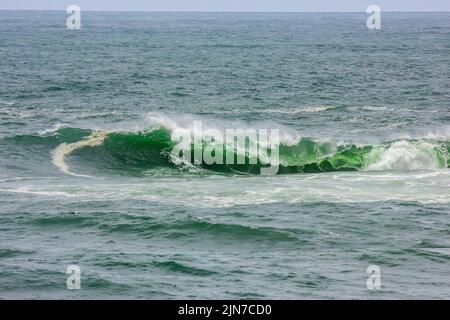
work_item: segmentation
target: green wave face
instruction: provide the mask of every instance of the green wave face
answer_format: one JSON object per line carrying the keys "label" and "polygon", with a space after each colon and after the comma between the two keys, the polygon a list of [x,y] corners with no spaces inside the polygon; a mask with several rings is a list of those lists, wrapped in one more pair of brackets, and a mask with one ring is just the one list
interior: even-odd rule
{"label": "green wave face", "polygon": [[[372,146],[358,147],[353,145],[345,146],[338,146],[328,143],[317,143],[310,139],[304,138],[294,145],[279,145],[279,174],[298,173],[311,173],[335,171],[353,171],[363,169],[365,162],[364,156],[372,150]],[[98,152],[110,154],[116,160],[125,165],[143,168],[149,168],[157,166],[166,166],[176,168],[190,169],[186,162],[180,163],[174,160],[172,149],[178,144],[170,139],[170,131],[163,129],[159,129],[148,133],[110,133],[101,146],[93,147]],[[223,157],[223,164],[207,164],[202,161],[197,162],[195,167],[221,173],[259,174],[262,167],[268,167],[267,162],[259,158],[257,154],[252,154],[247,151],[243,154],[232,150],[234,160],[232,164],[226,164],[225,156],[229,150],[225,146],[220,150],[216,149]],[[204,142],[200,145],[191,144],[186,151],[188,154],[175,155],[195,159],[196,150],[203,154],[207,151],[213,149],[210,142]],[[245,164],[237,164],[238,156],[243,156]],[[269,154],[273,151],[268,149]],[[216,152],[212,152],[213,157]]]}
{"label": "green wave face", "polygon": [[175,147],[176,143],[170,139],[170,131],[163,129],[159,129],[148,133],[144,132],[138,133],[110,133],[99,148],[104,152],[108,152],[115,158],[124,164],[140,166],[171,165],[168,161],[167,153]]}
{"label": "green wave face", "polygon": [[281,172],[296,172],[311,173],[337,171],[354,171],[362,169],[365,165],[365,156],[373,150],[371,146],[358,147],[354,145],[337,145],[329,143],[314,142],[313,140],[306,138],[302,138],[297,145],[288,146],[280,145],[280,160],[282,167]]}
{"label": "green wave face", "polygon": [[[279,149],[279,167],[278,174],[303,173],[314,173],[340,171],[379,170],[417,170],[440,169],[450,167],[449,151],[450,147],[450,141],[426,140],[399,140],[387,142],[377,145],[358,146],[354,144],[336,144],[328,142],[320,142],[307,138],[303,138],[294,144],[280,144]],[[234,150],[231,150],[236,161],[238,155],[245,157],[245,164],[224,164],[211,164],[199,163],[187,165],[186,161],[180,161],[180,157],[190,156],[194,160],[196,152],[214,149],[212,143],[204,141],[199,145],[190,145],[185,154],[174,154],[172,150],[177,146],[177,142],[172,140],[170,130],[162,128],[150,131],[134,132],[116,132],[106,133],[101,143],[92,146],[88,144],[82,145],[72,154],[82,161],[90,161],[89,165],[101,166],[107,168],[130,170],[145,170],[153,168],[167,168],[171,170],[184,171],[192,169],[220,173],[260,174],[262,168],[268,166],[267,160],[263,159],[256,154],[246,151],[240,154]],[[77,135],[73,129],[64,129],[57,133],[61,136],[65,135],[69,143],[75,141],[73,136],[78,136],[81,141],[87,139],[94,131],[79,131]],[[224,156],[229,150],[224,146],[221,151]],[[269,154],[274,151],[269,149]]]}

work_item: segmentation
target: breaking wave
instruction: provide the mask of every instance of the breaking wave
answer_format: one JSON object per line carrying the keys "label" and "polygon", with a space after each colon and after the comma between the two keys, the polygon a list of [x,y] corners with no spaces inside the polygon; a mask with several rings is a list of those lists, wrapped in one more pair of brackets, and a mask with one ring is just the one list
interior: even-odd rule
{"label": "breaking wave", "polygon": [[[151,130],[138,132],[112,132],[92,131],[78,141],[71,143],[62,143],[52,151],[52,161],[62,172],[79,176],[84,176],[71,171],[68,162],[70,156],[76,153],[78,160],[89,160],[93,165],[113,169],[145,170],[152,168],[166,168],[182,171],[194,171],[224,173],[258,174],[262,168],[270,165],[266,158],[262,158],[259,153],[251,153],[249,149],[232,149],[234,160],[239,156],[245,157],[245,164],[224,164],[188,163],[180,154],[172,152],[178,142],[172,139],[171,131],[166,128],[156,128]],[[310,138],[302,138],[294,143],[280,143],[279,148],[279,167],[278,174],[307,173],[314,173],[340,171],[400,171],[444,169],[450,166],[449,155],[450,141],[428,140],[400,140],[384,142],[376,145],[339,144],[330,142],[315,141]],[[214,147],[210,141],[202,141],[200,146],[192,144],[187,149],[192,159],[196,149],[201,148],[201,152]],[[227,147],[223,146],[223,154],[228,153]]]}
{"label": "breaking wave", "polygon": [[[210,139],[204,139],[198,144],[186,143],[176,138],[193,132],[193,118],[188,116],[168,117],[157,113],[145,119],[144,123],[133,124],[131,131],[126,126],[118,129],[105,128],[87,129],[65,127],[61,125],[37,135],[14,136],[2,139],[2,143],[10,146],[15,154],[19,153],[44,162],[51,153],[51,161],[62,173],[84,177],[92,177],[103,173],[124,175],[148,173],[161,175],[186,173],[201,174],[205,173],[236,174],[260,174],[262,168],[274,165],[272,158],[267,155],[278,151],[267,149],[267,154],[262,153],[257,149],[226,144],[218,144]],[[445,136],[406,137],[374,143],[338,142],[317,138],[299,137],[297,132],[273,123],[260,123],[259,128],[278,128],[280,133],[280,142],[275,165],[279,165],[277,174],[316,173],[342,171],[408,171],[446,169],[450,167],[450,140]],[[225,161],[208,164],[203,161],[186,161],[186,159],[196,159],[195,155],[206,153],[212,154],[219,152],[224,155],[232,154],[234,161],[230,165]],[[212,128],[222,132],[231,126],[235,128],[246,128],[249,124],[212,119],[205,122],[205,131]],[[181,154],[179,148],[184,143]],[[244,161],[237,164],[239,158]]]}

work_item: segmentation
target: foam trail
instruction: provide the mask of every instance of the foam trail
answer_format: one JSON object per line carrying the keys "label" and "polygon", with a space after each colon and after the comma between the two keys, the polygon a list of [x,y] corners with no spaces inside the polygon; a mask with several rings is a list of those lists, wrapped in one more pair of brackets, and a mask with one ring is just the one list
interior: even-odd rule
{"label": "foam trail", "polygon": [[65,143],[60,144],[57,148],[52,151],[52,163],[58,167],[61,172],[74,176],[81,177],[96,178],[91,176],[78,174],[74,173],[70,171],[69,167],[65,161],[65,157],[69,155],[76,150],[82,147],[89,146],[96,146],[101,145],[104,141],[108,134],[107,132],[93,131],[91,135],[84,140],[74,143],[69,144]]}

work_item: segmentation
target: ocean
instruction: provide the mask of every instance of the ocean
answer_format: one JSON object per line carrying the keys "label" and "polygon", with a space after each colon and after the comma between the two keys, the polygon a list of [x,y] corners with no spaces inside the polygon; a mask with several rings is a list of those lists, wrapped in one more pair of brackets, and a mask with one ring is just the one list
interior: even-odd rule
{"label": "ocean", "polygon": [[[189,13],[81,12],[81,30],[67,30],[65,11],[0,11],[0,299],[450,299],[450,13],[382,13],[382,30],[368,30],[365,13]],[[259,175],[265,161],[248,153],[244,158],[258,161],[241,165],[185,163],[172,154],[175,132],[191,133],[195,121],[212,130],[260,128],[280,131],[279,169],[276,175]],[[68,285],[78,267],[79,290]],[[372,270],[376,270],[377,286],[372,286]],[[206,140],[201,150],[213,143]]]}

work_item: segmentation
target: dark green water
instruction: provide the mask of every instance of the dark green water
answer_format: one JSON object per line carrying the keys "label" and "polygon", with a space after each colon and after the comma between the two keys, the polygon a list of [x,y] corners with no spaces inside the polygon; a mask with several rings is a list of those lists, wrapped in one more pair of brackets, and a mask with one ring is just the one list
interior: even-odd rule
{"label": "dark green water", "polygon": [[[382,30],[374,32],[366,28],[366,14],[344,14],[82,13],[82,29],[74,32],[65,28],[65,12],[0,12],[0,298],[143,298],[147,299],[204,298],[325,298],[449,298],[450,214],[450,13],[383,13]],[[258,175],[265,162],[256,156],[255,165],[181,165],[171,151],[176,144],[174,133],[191,132],[194,121],[200,121],[209,129],[252,128],[278,129],[280,133],[280,168],[276,176]],[[81,268],[81,290],[67,290],[65,269],[73,263]],[[381,267],[382,290],[368,291],[366,269],[370,264]],[[210,145],[206,141],[199,147],[202,151]]]}

